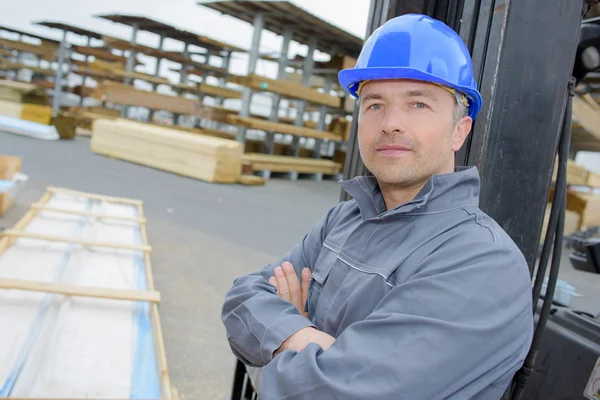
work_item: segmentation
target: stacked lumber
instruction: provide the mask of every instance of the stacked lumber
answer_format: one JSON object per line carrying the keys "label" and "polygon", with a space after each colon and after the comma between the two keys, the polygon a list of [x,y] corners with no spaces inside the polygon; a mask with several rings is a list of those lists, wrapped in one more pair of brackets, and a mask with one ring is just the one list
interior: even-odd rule
{"label": "stacked lumber", "polygon": [[274,172],[294,172],[310,174],[321,173],[331,175],[340,173],[342,169],[342,165],[330,160],[276,155],[249,153],[245,153],[242,158],[243,162],[249,164],[254,171],[261,171],[268,170]]}
{"label": "stacked lumber", "polygon": [[[0,155],[0,180],[7,181],[13,181],[15,174],[21,170],[22,164],[22,159],[18,157],[5,155]],[[13,189],[6,192],[0,192],[0,216],[4,215],[12,205],[14,203],[15,197]]]}
{"label": "stacked lumber", "polygon": [[275,93],[284,97],[302,100],[321,105],[337,108],[341,108],[341,98],[317,91],[317,90],[294,82],[272,79],[254,74],[246,76],[230,75],[229,81],[258,91],[266,91]]}
{"label": "stacked lumber", "polygon": [[93,152],[198,179],[210,182],[233,183],[237,182],[240,176],[241,168],[242,145],[236,141],[185,132],[174,129],[120,119],[113,120],[99,119],[93,122],[91,146]]}
{"label": "stacked lumber", "polygon": [[228,124],[245,126],[249,128],[275,132],[283,134],[288,134],[296,136],[330,140],[335,141],[340,141],[341,137],[330,132],[291,125],[284,123],[272,122],[257,118],[243,117],[231,114],[227,118]]}
{"label": "stacked lumber", "polygon": [[[123,105],[144,107],[153,110],[163,110],[185,115],[194,116],[202,118],[205,111],[201,100],[195,99],[191,99],[181,96],[170,95],[136,89],[130,86],[113,82],[105,81],[98,85],[92,92],[91,96],[100,100]],[[212,93],[227,94],[227,91],[235,93],[228,93],[237,96],[237,92],[222,88],[212,87]],[[212,85],[199,86],[199,90],[201,91]]]}
{"label": "stacked lumber", "polygon": [[118,104],[132,106],[139,106],[154,110],[164,110],[176,113],[194,116],[200,116],[202,102],[190,99],[180,96],[174,96],[147,91],[139,90],[127,85],[105,81],[98,85],[92,93],[92,97],[105,101]]}
{"label": "stacked lumber", "polygon": [[49,105],[49,98],[44,89],[35,84],[15,81],[4,80],[0,80],[0,99],[6,100],[19,103],[25,103],[43,105]]}
{"label": "stacked lumber", "polygon": [[47,61],[57,61],[57,50],[58,48],[54,45],[49,43],[45,43],[41,45],[37,45],[24,42],[0,38],[0,48],[11,50],[16,50],[21,52],[25,52],[34,54]]}
{"label": "stacked lumber", "polygon": [[21,119],[46,125],[50,125],[52,118],[52,111],[51,107],[34,104],[24,104],[0,99],[0,115]]}

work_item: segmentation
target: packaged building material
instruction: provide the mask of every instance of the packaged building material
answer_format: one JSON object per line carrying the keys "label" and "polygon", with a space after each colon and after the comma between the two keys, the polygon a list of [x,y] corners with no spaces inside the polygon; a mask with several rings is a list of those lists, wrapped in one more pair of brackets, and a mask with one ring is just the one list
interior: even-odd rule
{"label": "packaged building material", "polygon": [[13,228],[0,232],[0,314],[3,318],[0,333],[0,397],[28,399],[45,398],[58,398],[100,399],[117,398],[171,399],[177,397],[170,383],[157,304],[161,297],[154,287],[150,256],[151,248],[148,244],[142,205],[139,200],[117,198],[56,188],[49,189]]}
{"label": "packaged building material", "polygon": [[94,120],[92,133],[91,148],[93,152],[194,178],[210,182],[231,183],[237,183],[241,173],[242,144],[232,140],[195,134],[175,129],[120,119],[111,120],[103,119]]}

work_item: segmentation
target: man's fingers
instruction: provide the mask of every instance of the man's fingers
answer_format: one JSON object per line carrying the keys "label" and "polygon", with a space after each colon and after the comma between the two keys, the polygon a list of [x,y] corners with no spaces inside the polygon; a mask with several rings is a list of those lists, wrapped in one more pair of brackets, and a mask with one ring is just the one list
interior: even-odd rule
{"label": "man's fingers", "polygon": [[286,277],[282,268],[278,266],[274,270],[274,275],[277,283],[278,293],[279,297],[286,301],[291,302],[290,292],[287,281]]}
{"label": "man's fingers", "polygon": [[278,288],[277,281],[275,277],[274,276],[270,278],[269,279],[269,283],[275,287],[277,290]]}
{"label": "man's fingers", "polygon": [[304,305],[302,295],[302,289],[298,277],[294,268],[291,263],[285,262],[282,266],[287,282],[288,287],[290,294],[290,301],[296,306],[300,313],[302,313],[304,309]]}
{"label": "man's fingers", "polygon": [[311,278],[311,272],[309,268],[304,268],[301,275],[302,277],[302,300],[303,308],[305,304],[306,304],[308,296],[310,280]]}

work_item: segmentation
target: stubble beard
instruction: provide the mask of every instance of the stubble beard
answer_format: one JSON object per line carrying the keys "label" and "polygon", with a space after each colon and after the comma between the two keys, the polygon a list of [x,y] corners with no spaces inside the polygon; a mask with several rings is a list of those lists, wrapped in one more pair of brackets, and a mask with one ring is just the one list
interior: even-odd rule
{"label": "stubble beard", "polygon": [[[451,135],[449,133],[447,142],[435,147],[424,153],[420,147],[416,144],[407,147],[411,148],[412,153],[407,155],[406,159],[401,158],[397,159],[393,158],[387,159],[380,156],[376,149],[381,143],[374,143],[369,149],[369,157],[365,158],[361,149],[361,155],[367,168],[377,179],[380,184],[401,188],[411,188],[424,185],[433,175],[439,174],[446,170],[448,164],[452,158],[451,143]],[[397,143],[406,144],[399,141],[392,142]]]}

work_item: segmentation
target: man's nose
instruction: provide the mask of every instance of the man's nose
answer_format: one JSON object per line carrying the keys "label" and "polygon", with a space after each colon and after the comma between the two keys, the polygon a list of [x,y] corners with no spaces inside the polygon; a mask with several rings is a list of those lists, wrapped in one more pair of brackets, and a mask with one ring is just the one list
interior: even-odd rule
{"label": "man's nose", "polygon": [[406,129],[405,126],[405,119],[400,111],[394,110],[390,108],[385,114],[381,124],[381,133],[385,134],[400,133],[404,133]]}

